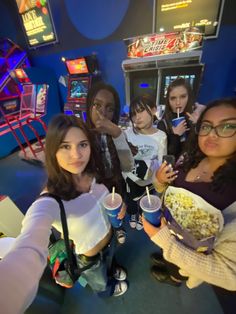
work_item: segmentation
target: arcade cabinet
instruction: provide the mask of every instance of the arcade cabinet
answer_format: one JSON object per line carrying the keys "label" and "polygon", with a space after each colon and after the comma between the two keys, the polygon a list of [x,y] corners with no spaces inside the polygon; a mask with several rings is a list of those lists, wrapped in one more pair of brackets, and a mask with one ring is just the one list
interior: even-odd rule
{"label": "arcade cabinet", "polygon": [[26,52],[17,45],[8,39],[1,39],[0,42],[0,136],[2,133],[2,129],[4,128],[4,124],[6,124],[5,117],[8,117],[8,120],[13,121],[17,115],[19,118],[22,89],[21,85],[17,83],[11,75],[12,72],[16,69],[22,70],[30,65],[29,61],[27,57]]}
{"label": "arcade cabinet", "polygon": [[[192,86],[194,95],[196,98],[199,90],[204,68],[204,64],[201,63],[202,48],[202,42],[199,40],[198,47],[193,49],[186,40],[186,35],[181,32],[169,33],[155,34],[126,39],[125,42],[127,46],[128,58],[122,62],[122,68],[124,72],[125,80],[126,104],[129,106],[132,99],[137,96],[145,94],[149,94],[156,99],[158,118],[161,118],[164,108],[166,91],[169,84],[178,77],[182,77],[188,80]],[[198,39],[203,38],[197,32]],[[143,53],[140,55],[140,50]]]}
{"label": "arcade cabinet", "polygon": [[81,118],[85,121],[86,119],[86,103],[88,91],[91,86],[97,81],[101,80],[101,77],[98,65],[98,61],[96,55],[81,57],[74,59],[67,59],[64,61],[68,72],[68,86],[67,101],[64,107],[64,113],[70,115],[75,115]]}
{"label": "arcade cabinet", "polygon": [[[44,145],[38,132],[35,128],[34,123],[39,124],[45,135],[47,128],[45,123],[41,119],[46,113],[46,108],[48,88],[48,84],[33,84],[27,74],[27,70],[30,66],[26,53],[17,45],[8,39],[2,39],[0,42],[1,61],[0,66],[1,71],[0,74],[0,138],[1,140],[10,133],[12,134],[21,150],[19,154],[20,158],[29,161],[43,162],[44,156]],[[36,147],[34,147],[31,143],[32,136],[38,140]],[[23,127],[26,126],[27,130]]]}

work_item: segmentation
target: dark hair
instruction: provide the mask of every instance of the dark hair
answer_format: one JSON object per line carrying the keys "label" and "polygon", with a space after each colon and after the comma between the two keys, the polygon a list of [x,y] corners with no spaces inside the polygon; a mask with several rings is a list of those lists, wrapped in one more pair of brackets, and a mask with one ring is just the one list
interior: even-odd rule
{"label": "dark hair", "polygon": [[[234,152],[233,156],[228,159],[226,163],[217,169],[214,174],[212,183],[214,188],[217,190],[221,187],[222,183],[236,180],[236,152]],[[187,173],[191,168],[196,168],[199,163],[205,156],[199,147],[198,142],[198,137],[196,133],[192,132],[188,139],[186,144],[187,152],[187,157],[183,167]],[[227,107],[231,107],[236,109],[236,98],[223,98],[221,99],[215,100],[209,103],[201,114],[197,122],[196,126],[196,130],[198,130],[202,122],[205,115],[210,109],[220,107],[222,106]]]}
{"label": "dark hair", "polygon": [[101,81],[94,84],[89,90],[87,97],[87,106],[86,110],[87,116],[87,124],[90,128],[94,128],[93,121],[92,123],[91,117],[91,113],[92,107],[94,103],[94,99],[98,92],[102,90],[106,90],[110,92],[113,95],[115,103],[115,109],[112,121],[113,123],[118,124],[120,115],[120,101],[119,96],[117,92],[114,88],[114,87]]}
{"label": "dark hair", "polygon": [[90,159],[84,171],[89,174],[96,174],[97,169],[95,161],[96,159],[95,153],[93,149],[93,137],[83,121],[75,116],[70,116],[63,114],[58,114],[52,118],[49,124],[46,136],[45,153],[45,158],[46,168],[48,176],[47,185],[46,185],[49,192],[57,195],[63,199],[68,200],[72,199],[76,197],[80,194],[75,188],[73,179],[72,174],[65,170],[60,167],[57,161],[56,154],[61,144],[67,133],[70,128],[75,127],[81,129],[87,138],[90,144],[91,152]]}
{"label": "dark hair", "polygon": [[163,117],[165,120],[168,126],[169,130],[172,130],[172,126],[171,122],[173,118],[175,118],[174,114],[170,106],[169,97],[172,90],[177,87],[183,86],[187,91],[188,97],[188,101],[186,106],[184,110],[186,112],[192,113],[193,111],[194,100],[193,93],[191,86],[188,82],[188,81],[181,77],[179,77],[170,83],[170,84],[167,89],[166,98],[166,104],[164,113]]}
{"label": "dark hair", "polygon": [[154,99],[151,95],[147,94],[146,95],[138,96],[133,99],[130,104],[129,113],[129,118],[132,124],[134,132],[136,132],[136,130],[134,126],[132,118],[137,112],[146,110],[147,112],[154,121],[154,117],[151,110],[154,108],[156,108],[156,104]]}

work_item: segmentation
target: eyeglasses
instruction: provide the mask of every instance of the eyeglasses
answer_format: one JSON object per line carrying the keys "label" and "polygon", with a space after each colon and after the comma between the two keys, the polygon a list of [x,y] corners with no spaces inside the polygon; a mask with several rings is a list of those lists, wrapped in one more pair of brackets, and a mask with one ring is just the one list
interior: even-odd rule
{"label": "eyeglasses", "polygon": [[196,133],[200,136],[205,136],[209,135],[213,128],[217,136],[224,138],[226,138],[234,136],[236,133],[236,124],[232,123],[228,123],[220,124],[214,127],[210,124],[204,123],[203,122],[197,130],[196,128]]}

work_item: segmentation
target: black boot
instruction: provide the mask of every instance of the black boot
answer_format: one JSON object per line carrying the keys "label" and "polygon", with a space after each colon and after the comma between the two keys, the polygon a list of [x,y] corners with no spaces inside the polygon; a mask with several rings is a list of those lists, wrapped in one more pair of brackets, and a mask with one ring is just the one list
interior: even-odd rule
{"label": "black boot", "polygon": [[176,282],[178,281],[173,280],[167,271],[159,268],[160,267],[154,266],[151,269],[151,273],[156,280],[162,283],[165,283],[173,286],[178,287],[181,285],[181,282]]}

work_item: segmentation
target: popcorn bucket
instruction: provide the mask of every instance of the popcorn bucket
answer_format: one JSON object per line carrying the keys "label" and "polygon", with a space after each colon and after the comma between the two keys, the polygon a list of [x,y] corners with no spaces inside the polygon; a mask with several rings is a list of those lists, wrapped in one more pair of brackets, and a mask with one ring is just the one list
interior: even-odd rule
{"label": "popcorn bucket", "polygon": [[164,215],[167,221],[168,228],[173,235],[186,246],[199,252],[203,252],[209,254],[212,250],[214,246],[215,240],[220,231],[222,230],[224,221],[223,218],[222,213],[199,196],[187,190],[170,186],[166,191],[164,199],[164,206],[163,204]]}

